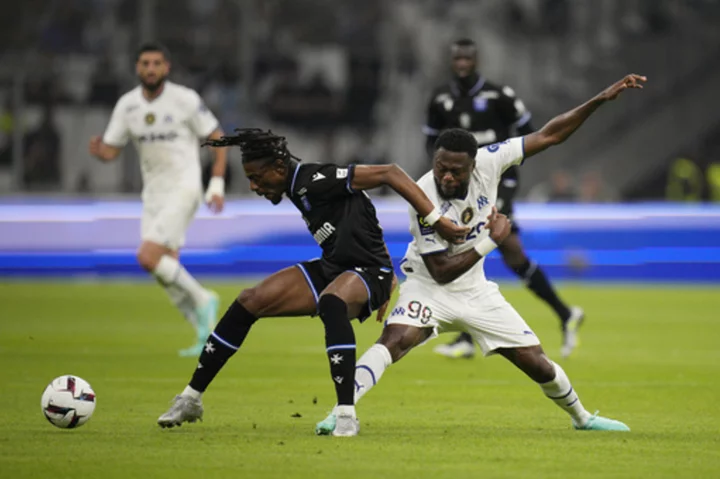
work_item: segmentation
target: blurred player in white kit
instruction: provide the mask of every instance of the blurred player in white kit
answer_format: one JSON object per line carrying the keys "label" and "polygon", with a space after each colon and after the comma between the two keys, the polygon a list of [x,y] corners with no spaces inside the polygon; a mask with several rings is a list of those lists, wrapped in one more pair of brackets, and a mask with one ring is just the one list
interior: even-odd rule
{"label": "blurred player in white kit", "polygon": [[[200,140],[221,138],[223,133],[215,116],[207,109],[199,95],[193,90],[166,80],[170,69],[169,54],[163,45],[149,42],[141,46],[137,55],[136,72],[141,83],[118,100],[104,135],[91,138],[89,146],[90,154],[103,161],[110,161],[116,158],[130,138],[137,149],[140,159],[143,182],[142,200],[141,243],[137,253],[138,263],[155,278],[168,294],[172,302],[196,330],[196,341],[194,345],[179,352],[181,356],[198,357],[215,323],[220,300],[215,293],[202,287],[179,262],[179,250],[184,244],[186,231],[203,199],[199,148]],[[226,166],[226,151],[222,148],[213,148],[214,162],[212,174],[204,199],[214,213],[222,212],[224,204],[224,178]]]}

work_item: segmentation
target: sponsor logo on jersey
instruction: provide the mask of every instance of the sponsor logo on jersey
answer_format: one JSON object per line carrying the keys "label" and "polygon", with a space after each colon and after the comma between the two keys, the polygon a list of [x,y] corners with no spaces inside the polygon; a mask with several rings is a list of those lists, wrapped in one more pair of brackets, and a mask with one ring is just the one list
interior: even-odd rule
{"label": "sponsor logo on jersey", "polygon": [[338,168],[336,171],[336,178],[338,179],[342,179],[347,178],[348,174],[348,169],[346,168]]}
{"label": "sponsor logo on jersey", "polygon": [[481,209],[489,204],[489,201],[487,197],[482,195],[477,199],[477,203],[478,209],[483,210]]}
{"label": "sponsor logo on jersey", "polygon": [[144,118],[146,124],[151,125],[155,123],[156,118],[154,114],[152,113],[147,113]]}
{"label": "sponsor logo on jersey", "polygon": [[435,232],[434,231],[432,227],[423,217],[418,214],[417,219],[419,227],[420,234],[423,235],[433,234]]}
{"label": "sponsor logo on jersey", "polygon": [[320,246],[325,241],[335,232],[336,228],[329,222],[325,222],[322,226],[313,233],[313,237]]}
{"label": "sponsor logo on jersey", "polygon": [[178,138],[179,135],[176,132],[172,131],[167,133],[151,133],[147,135],[140,135],[137,140],[142,143],[146,142],[169,141],[173,141]]}
{"label": "sponsor logo on jersey", "polygon": [[322,173],[318,172],[317,172],[312,176],[312,180],[313,182],[321,180],[326,178]]}
{"label": "sponsor logo on jersey", "polygon": [[164,118],[164,123],[172,123],[173,120],[171,115],[167,114]]}
{"label": "sponsor logo on jersey", "polygon": [[468,224],[472,219],[474,215],[474,211],[473,208],[468,206],[462,213],[461,216],[461,220],[463,224]]}
{"label": "sponsor logo on jersey", "polygon": [[478,96],[485,99],[498,99],[500,95],[497,91],[481,91]]}

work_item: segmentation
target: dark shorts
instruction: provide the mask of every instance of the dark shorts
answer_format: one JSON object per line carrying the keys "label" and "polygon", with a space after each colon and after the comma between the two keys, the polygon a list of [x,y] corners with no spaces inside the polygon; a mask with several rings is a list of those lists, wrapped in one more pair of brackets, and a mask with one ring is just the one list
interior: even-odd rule
{"label": "dark shorts", "polygon": [[517,175],[509,169],[501,178],[498,188],[497,204],[499,212],[505,215],[512,220],[511,228],[511,232],[519,235],[520,229],[513,216],[514,212],[514,199],[519,187],[519,183]]}
{"label": "dark shorts", "polygon": [[346,271],[356,274],[363,281],[368,293],[368,303],[363,309],[358,317],[361,323],[390,298],[393,276],[393,268],[385,267],[364,267],[344,270],[340,269],[330,268],[319,259],[299,263],[295,265],[301,270],[313,293],[317,305],[320,294],[333,280]]}

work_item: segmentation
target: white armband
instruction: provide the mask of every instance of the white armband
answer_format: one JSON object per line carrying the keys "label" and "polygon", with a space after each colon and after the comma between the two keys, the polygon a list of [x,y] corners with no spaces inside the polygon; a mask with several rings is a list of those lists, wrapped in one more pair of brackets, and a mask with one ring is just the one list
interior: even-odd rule
{"label": "white armband", "polygon": [[498,247],[498,244],[489,237],[485,237],[487,238],[482,239],[479,243],[474,246],[474,248],[481,257],[485,257],[491,252]]}
{"label": "white armband", "polygon": [[210,179],[205,195],[205,201],[209,203],[212,199],[213,195],[214,196],[224,197],[225,184],[224,177],[214,176]]}
{"label": "white armband", "polygon": [[432,227],[441,218],[441,214],[440,210],[436,207],[429,213],[424,217],[424,221],[430,226]]}

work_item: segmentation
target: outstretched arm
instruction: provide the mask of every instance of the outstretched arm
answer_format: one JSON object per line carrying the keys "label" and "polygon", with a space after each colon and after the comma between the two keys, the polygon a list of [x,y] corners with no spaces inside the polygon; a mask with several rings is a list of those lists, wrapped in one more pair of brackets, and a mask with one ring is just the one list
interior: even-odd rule
{"label": "outstretched arm", "polygon": [[599,107],[608,101],[614,100],[620,93],[627,89],[642,89],[647,78],[641,75],[629,74],[588,101],[572,110],[555,117],[547,123],[538,131],[524,137],[524,154],[525,158],[529,157],[541,152],[550,147],[561,143],[571,136]]}
{"label": "outstretched arm", "polygon": [[439,211],[423,191],[406,173],[402,168],[395,164],[388,165],[358,165],[354,167],[354,172],[352,177],[351,186],[354,190],[365,190],[387,185],[405,199],[442,237],[451,242],[456,243],[461,242],[469,231],[468,227],[461,227],[454,224],[448,219],[441,216]]}

